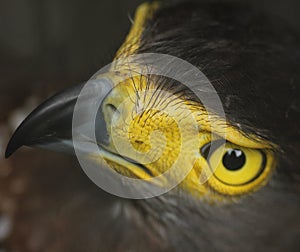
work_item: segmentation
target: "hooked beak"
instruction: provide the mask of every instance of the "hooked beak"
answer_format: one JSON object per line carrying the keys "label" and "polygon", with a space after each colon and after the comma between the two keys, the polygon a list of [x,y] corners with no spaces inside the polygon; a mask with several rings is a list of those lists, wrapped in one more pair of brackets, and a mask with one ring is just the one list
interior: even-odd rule
{"label": "hooked beak", "polygon": [[[27,117],[20,125],[14,133],[9,142],[4,156],[7,158],[23,145],[33,147],[39,147],[56,151],[74,154],[74,146],[72,136],[77,129],[72,128],[73,115],[77,99],[83,88],[86,83],[81,83],[83,84],[76,85],[61,92],[48,99],[31,112]],[[97,97],[103,100],[112,88],[111,82],[105,78],[89,81],[88,95],[97,95]],[[100,142],[107,142],[107,135],[106,124],[100,108],[97,117],[97,132],[99,132],[96,139]],[[84,104],[80,109],[83,114],[88,113],[88,107],[90,106],[88,96]],[[83,119],[80,121],[86,125],[92,123]]]}

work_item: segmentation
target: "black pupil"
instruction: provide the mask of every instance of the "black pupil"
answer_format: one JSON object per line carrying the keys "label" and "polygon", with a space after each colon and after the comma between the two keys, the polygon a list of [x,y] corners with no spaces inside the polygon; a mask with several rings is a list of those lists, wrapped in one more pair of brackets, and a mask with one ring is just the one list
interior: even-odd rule
{"label": "black pupil", "polygon": [[241,168],[242,168],[245,163],[246,159],[244,152],[238,149],[228,149],[223,158],[222,162],[226,169],[233,171],[237,170]]}

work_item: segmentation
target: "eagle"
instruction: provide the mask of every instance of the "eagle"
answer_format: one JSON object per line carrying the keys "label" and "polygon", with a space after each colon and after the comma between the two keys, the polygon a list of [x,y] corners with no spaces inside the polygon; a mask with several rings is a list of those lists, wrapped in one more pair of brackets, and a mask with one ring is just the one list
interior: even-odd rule
{"label": "eagle", "polygon": [[[81,207],[80,213],[64,235],[69,236],[69,241],[56,251],[299,251],[300,247],[300,153],[299,124],[300,38],[298,33],[281,20],[263,11],[244,4],[207,1],[172,3],[155,1],[144,3],[138,7],[130,30],[123,44],[117,52],[108,73],[95,75],[89,83],[110,87],[106,92],[96,89],[95,95],[103,98],[98,106],[87,98],[88,107],[84,107],[81,115],[88,114],[90,108],[97,111],[95,120],[84,122],[95,130],[95,139],[85,138],[84,132],[80,132],[82,142],[98,147],[99,152],[93,152],[86,148],[82,153],[84,159],[96,166],[98,173],[103,175],[108,184],[116,184],[113,177],[106,178],[110,173],[127,178],[116,182],[136,193],[140,191],[126,180],[144,181],[148,186],[145,191],[158,187],[159,194],[152,197],[122,198],[94,192]],[[35,109],[19,126],[10,140],[5,154],[7,158],[23,145],[39,147],[76,155],[76,147],[74,143],[74,116],[77,103],[86,83],[69,88],[51,97]],[[188,63],[205,75],[220,100],[222,111],[218,109],[211,93],[205,89],[201,78],[196,83],[200,96],[206,98],[208,103],[198,97],[189,86],[169,76],[161,76],[148,71],[141,61],[127,60],[137,55],[167,55]],[[191,77],[189,71],[182,73],[179,67],[167,63],[163,67],[163,71],[179,73],[177,76]],[[176,162],[176,171],[169,176],[160,176],[165,174]],[[179,183],[170,187],[174,179]]]}

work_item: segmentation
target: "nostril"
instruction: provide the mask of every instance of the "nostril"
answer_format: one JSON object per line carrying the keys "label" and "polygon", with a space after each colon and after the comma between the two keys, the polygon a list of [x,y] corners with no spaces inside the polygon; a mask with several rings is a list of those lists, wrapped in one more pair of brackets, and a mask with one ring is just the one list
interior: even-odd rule
{"label": "nostril", "polygon": [[135,140],[135,143],[139,144],[143,144],[143,141],[139,140]]}
{"label": "nostril", "polygon": [[112,104],[106,104],[107,109],[113,112],[117,111],[117,108]]}
{"label": "nostril", "polygon": [[120,113],[116,107],[117,106],[113,106],[115,105],[108,103],[110,104],[106,104],[106,108],[108,112],[110,115],[111,116],[119,116]]}

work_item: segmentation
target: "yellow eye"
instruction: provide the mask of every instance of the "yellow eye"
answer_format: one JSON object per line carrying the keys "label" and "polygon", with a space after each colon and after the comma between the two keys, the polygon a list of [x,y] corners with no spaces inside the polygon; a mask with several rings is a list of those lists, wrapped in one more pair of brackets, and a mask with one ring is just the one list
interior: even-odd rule
{"label": "yellow eye", "polygon": [[248,148],[235,145],[229,142],[220,146],[215,149],[210,151],[210,154],[206,157],[210,169],[213,175],[209,178],[208,183],[212,188],[219,192],[224,194],[235,195],[252,191],[260,187],[266,182],[271,170],[273,159],[271,152],[265,150]]}

